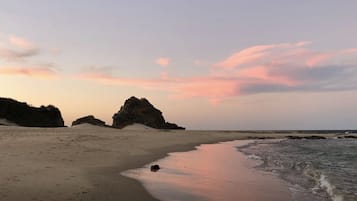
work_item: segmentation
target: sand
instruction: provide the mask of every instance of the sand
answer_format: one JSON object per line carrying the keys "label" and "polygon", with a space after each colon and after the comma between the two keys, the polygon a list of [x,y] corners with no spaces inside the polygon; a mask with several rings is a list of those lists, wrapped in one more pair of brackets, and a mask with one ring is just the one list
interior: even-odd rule
{"label": "sand", "polygon": [[[243,139],[252,134],[248,133],[216,131],[173,131],[149,129],[135,125],[135,129],[128,129],[124,130],[84,125],[70,128],[32,128],[0,126],[0,200],[12,201],[37,200],[51,201],[68,200],[90,200],[107,201],[116,200],[129,201],[156,200],[144,188],[140,183],[135,180],[120,175],[125,170],[141,167],[153,161],[164,157],[168,152],[193,150],[195,146],[200,144]],[[254,134],[260,136],[267,136],[271,134]],[[275,137],[284,136],[287,134],[281,133]]]}
{"label": "sand", "polygon": [[133,130],[142,131],[149,130],[153,131],[158,129],[155,129],[141,124],[135,123],[131,125],[129,125],[127,126],[122,129],[123,130]]}
{"label": "sand", "polygon": [[9,121],[6,119],[4,119],[0,118],[0,125],[7,126],[16,126],[18,125],[14,123],[10,121]]}

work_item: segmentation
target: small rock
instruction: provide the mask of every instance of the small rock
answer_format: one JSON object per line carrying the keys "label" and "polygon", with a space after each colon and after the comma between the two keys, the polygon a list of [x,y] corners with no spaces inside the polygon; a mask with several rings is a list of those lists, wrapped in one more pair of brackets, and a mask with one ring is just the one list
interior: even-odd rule
{"label": "small rock", "polygon": [[156,165],[151,165],[150,169],[152,172],[156,172],[161,169],[159,165],[155,164]]}

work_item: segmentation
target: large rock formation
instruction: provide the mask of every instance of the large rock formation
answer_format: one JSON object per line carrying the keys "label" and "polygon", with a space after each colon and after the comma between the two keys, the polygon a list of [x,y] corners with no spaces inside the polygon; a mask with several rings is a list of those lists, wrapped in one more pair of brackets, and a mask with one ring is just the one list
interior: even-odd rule
{"label": "large rock formation", "polygon": [[30,106],[25,103],[19,102],[15,100],[7,98],[0,98],[0,119],[5,119],[20,126],[33,127],[64,127],[64,122],[59,109],[52,105],[46,106],[42,106],[38,108]]}
{"label": "large rock formation", "polygon": [[78,119],[72,122],[72,126],[73,126],[86,123],[89,124],[90,124],[98,126],[106,126],[104,121],[97,119],[92,115],[88,115],[90,116],[86,116]]}
{"label": "large rock formation", "polygon": [[166,122],[163,116],[161,111],[155,108],[147,99],[143,98],[139,99],[135,97],[132,97],[125,101],[125,102],[118,113],[114,114],[113,119],[113,127],[118,128],[122,128],[126,126],[134,123],[138,123],[143,124],[150,127],[160,129],[186,129],[177,125],[172,123]]}

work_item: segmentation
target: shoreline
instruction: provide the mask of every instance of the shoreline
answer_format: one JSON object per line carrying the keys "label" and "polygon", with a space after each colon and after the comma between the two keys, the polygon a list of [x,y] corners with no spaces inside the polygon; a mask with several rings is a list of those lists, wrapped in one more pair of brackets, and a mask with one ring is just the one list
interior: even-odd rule
{"label": "shoreline", "polygon": [[[188,200],[250,200],[252,199],[264,201],[287,201],[291,200],[291,192],[289,192],[289,187],[286,182],[276,175],[256,169],[263,161],[251,159],[237,148],[254,142],[255,140],[240,139],[236,140],[203,144],[197,145],[194,149],[182,152],[171,152],[165,157],[154,161],[164,168],[156,173],[153,173],[148,170],[153,163],[149,163],[142,167],[128,170],[121,172],[123,176],[137,180],[156,200],[173,200],[171,199]],[[204,164],[210,164],[209,168],[201,166],[200,158],[205,158],[210,155],[209,163],[206,159]],[[225,170],[225,174],[214,178],[210,179],[212,175],[221,174],[221,168]],[[181,166],[179,161],[183,162],[186,164]],[[221,150],[226,150],[222,156]],[[206,170],[211,173],[205,175]],[[231,165],[225,165],[224,161]],[[201,170],[198,173],[197,168]],[[202,194],[202,191],[208,192]]]}
{"label": "shoreline", "polygon": [[[130,201],[141,200],[158,200],[150,195],[140,182],[120,175],[123,171],[142,167],[149,163],[165,157],[171,152],[182,152],[194,150],[196,146],[203,144],[211,144],[228,141],[267,137],[282,138],[288,135],[296,135],[291,133],[267,134],[256,134],[236,132],[196,131],[138,130],[122,130],[90,126],[73,128],[35,128],[13,127],[0,127],[0,171],[4,174],[0,175],[0,199],[11,201],[16,200],[94,200],[126,200]],[[333,134],[317,134],[315,135],[333,137]],[[295,134],[299,136],[311,136],[311,134]]]}
{"label": "shoreline", "polygon": [[[122,175],[123,172],[134,169],[141,168],[150,163],[169,157],[169,153],[180,152],[185,152],[197,150],[197,146],[205,144],[214,144],[224,142],[228,142],[236,140],[247,140],[243,138],[238,137],[230,139],[222,140],[211,140],[203,142],[198,142],[187,144],[171,146],[152,149],[148,150],[151,152],[150,155],[140,157],[136,156],[136,160],[134,161],[114,167],[110,170],[107,169],[103,171],[99,170],[98,172],[91,172],[89,175],[93,176],[93,174],[101,174],[103,177],[103,173],[110,173],[105,176],[109,179],[112,178],[113,174],[118,174],[119,176],[115,183],[119,184],[125,184],[126,189],[112,189],[106,185],[98,185],[98,193],[101,194],[114,193],[121,197],[121,199],[130,201],[140,201],[144,200],[149,201],[161,201],[150,194],[150,193],[139,180]],[[132,193],[134,190],[135,194]],[[107,181],[103,182],[106,183]]]}

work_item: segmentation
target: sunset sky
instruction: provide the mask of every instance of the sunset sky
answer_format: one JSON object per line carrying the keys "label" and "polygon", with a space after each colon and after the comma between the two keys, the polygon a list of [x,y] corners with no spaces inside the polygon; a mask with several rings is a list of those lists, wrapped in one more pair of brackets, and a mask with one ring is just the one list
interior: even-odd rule
{"label": "sunset sky", "polygon": [[185,126],[189,129],[348,129],[357,128],[357,1],[309,0],[294,1],[278,0],[261,1],[223,0],[152,0],[148,1],[122,0],[60,0],[56,1],[34,0],[0,0],[0,96],[13,98],[36,106],[52,104],[59,107],[67,125],[77,118],[91,114],[111,124],[113,114],[118,111],[125,100],[131,96],[145,97],[162,111],[167,120]]}

